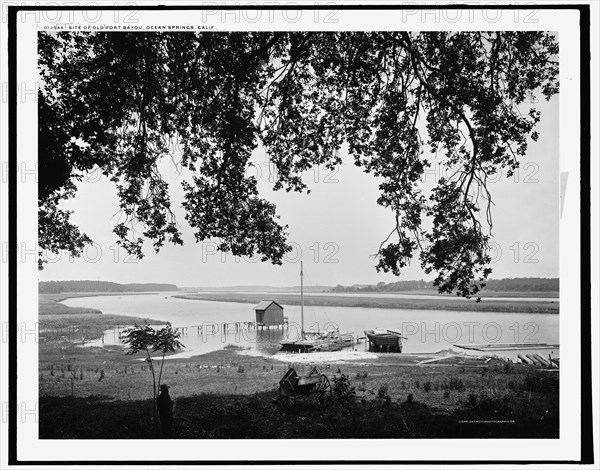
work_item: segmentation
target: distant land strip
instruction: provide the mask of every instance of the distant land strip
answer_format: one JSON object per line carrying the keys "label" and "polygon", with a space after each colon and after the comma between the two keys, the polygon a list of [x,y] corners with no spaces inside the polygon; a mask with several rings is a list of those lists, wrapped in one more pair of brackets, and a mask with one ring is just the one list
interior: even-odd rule
{"label": "distant land strip", "polygon": [[154,292],[177,291],[180,289],[174,284],[153,283],[134,283],[122,284],[105,281],[77,280],[75,281],[43,281],[39,282],[38,291],[45,294],[55,294],[65,292],[73,293],[78,292],[92,293],[97,292],[105,293],[116,292]]}
{"label": "distant land strip", "polygon": [[[321,295],[317,296],[304,296],[304,306],[322,306],[358,308],[376,308],[418,310],[478,311],[485,312],[544,313],[559,314],[559,301],[521,301],[517,298],[509,301],[501,301],[490,298],[484,298],[478,304],[475,300],[459,299],[448,299],[441,295],[439,299],[416,299],[373,297],[363,297],[332,295]],[[253,293],[238,293],[224,292],[222,293],[204,293],[175,295],[174,297],[182,299],[226,302],[257,303],[263,300],[276,300],[285,305],[300,305],[300,294],[272,293],[267,294]]]}
{"label": "distant land strip", "polygon": [[[535,292],[559,292],[559,278],[520,277],[522,278],[515,278],[488,279],[484,288],[481,290],[480,295],[485,296],[499,291],[507,293],[512,292],[516,293]],[[360,293],[358,292],[371,293],[377,292],[386,293],[395,293],[409,291],[437,290],[432,281],[416,280],[405,280],[388,283],[381,282],[375,285],[363,285],[357,284],[349,286],[338,285],[332,288],[329,292],[340,293]]]}

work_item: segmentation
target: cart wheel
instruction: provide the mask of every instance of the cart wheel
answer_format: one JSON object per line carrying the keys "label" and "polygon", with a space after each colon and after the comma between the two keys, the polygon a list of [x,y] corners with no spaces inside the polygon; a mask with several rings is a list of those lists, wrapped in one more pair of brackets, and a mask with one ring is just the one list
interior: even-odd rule
{"label": "cart wheel", "polygon": [[331,384],[329,380],[326,375],[322,374],[319,381],[316,385],[315,390],[315,395],[318,402],[323,408],[330,405],[332,401],[332,389]]}
{"label": "cart wheel", "polygon": [[296,402],[296,394],[293,386],[291,382],[287,379],[281,383],[279,390],[279,398],[280,402],[284,407],[295,406]]}

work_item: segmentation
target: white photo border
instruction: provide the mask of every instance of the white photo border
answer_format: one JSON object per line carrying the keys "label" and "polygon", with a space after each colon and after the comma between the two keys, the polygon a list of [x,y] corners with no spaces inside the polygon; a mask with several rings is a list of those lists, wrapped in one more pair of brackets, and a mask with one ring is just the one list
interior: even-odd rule
{"label": "white photo border", "polygon": [[[428,9],[418,5],[403,10],[391,3],[385,10],[372,7],[345,9],[340,5],[331,5],[329,10],[317,10],[303,5],[300,9],[284,10],[270,2],[264,2],[270,10],[253,10],[255,3],[244,9],[242,4],[228,11],[212,1],[191,8],[198,12],[204,25],[213,25],[216,31],[252,30],[410,30],[414,31],[455,30],[538,30],[557,31],[560,45],[560,140],[560,171],[569,173],[563,216],[560,222],[560,312],[581,312],[586,303],[581,297],[582,259],[572,255],[568,247],[580,247],[583,212],[580,199],[582,166],[590,156],[581,155],[573,142],[581,142],[580,101],[587,91],[580,89],[580,46],[588,47],[581,43],[580,11],[576,7],[523,9],[507,6],[482,9],[476,4],[471,9],[451,8]],[[168,441],[168,455],[180,456],[182,462],[267,462],[265,449],[270,448],[268,462],[305,461],[358,463],[367,455],[377,455],[371,463],[416,462],[423,460],[444,462],[561,461],[579,462],[581,455],[581,362],[581,323],[578,314],[560,322],[561,353],[560,402],[560,438],[551,440],[533,439],[477,439],[361,440],[300,440],[277,440],[277,446],[271,446],[267,440],[184,440]],[[189,9],[149,9],[146,3],[127,10],[68,7],[62,10],[41,6],[18,10],[16,77],[18,84],[37,83],[37,32],[56,26],[58,11],[65,18],[85,23],[83,11],[88,25],[99,25],[91,18],[100,18],[105,31],[128,20],[136,19],[138,25],[189,24]],[[43,461],[48,464],[71,461],[102,463],[164,461],[166,441],[86,440],[84,446],[70,440],[42,440],[38,438],[37,421],[18,419],[16,425],[16,461]],[[16,344],[17,367],[16,400],[23,411],[38,408],[38,350],[36,342],[22,341]],[[17,155],[19,163],[31,166],[37,163],[37,106],[35,100],[25,99],[17,103]],[[37,262],[18,263],[16,308],[18,325],[36,324],[38,308]],[[37,242],[37,182],[26,181],[15,188],[18,204],[17,241],[34,247]],[[241,11],[276,11],[272,16],[262,15],[260,21],[249,21]],[[459,20],[443,14],[455,15],[459,11],[464,11]],[[198,453],[199,442],[203,448],[202,455]],[[299,446],[311,452],[298,452]],[[276,13],[288,11],[287,17]]]}

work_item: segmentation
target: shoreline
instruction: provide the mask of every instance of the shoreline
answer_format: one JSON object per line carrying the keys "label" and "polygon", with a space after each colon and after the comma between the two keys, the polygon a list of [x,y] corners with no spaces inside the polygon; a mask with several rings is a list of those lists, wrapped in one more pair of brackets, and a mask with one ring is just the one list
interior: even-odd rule
{"label": "shoreline", "polygon": [[[148,322],[153,325],[165,324],[165,320],[153,320],[136,315],[118,314],[106,314],[98,309],[82,307],[69,307],[61,302],[70,298],[130,295],[161,295],[166,294],[173,298],[188,300],[231,302],[247,304],[257,303],[264,298],[264,294],[245,293],[241,294],[224,293],[212,294],[186,294],[179,291],[153,292],[112,292],[39,294],[39,319],[40,339],[47,341],[64,337],[97,340],[112,329],[130,326],[136,323]],[[558,303],[546,302],[541,306],[534,302],[513,302],[509,301],[476,303],[472,301],[455,300],[449,301],[442,299],[438,300],[420,299],[370,298],[335,295],[335,297],[325,296],[305,297],[305,306],[332,306],[350,308],[372,308],[447,311],[447,312],[460,311],[537,314],[558,314]],[[296,294],[275,294],[283,305],[300,305],[300,296]],[[197,357],[193,352],[188,358]]]}
{"label": "shoreline", "polygon": [[139,323],[147,322],[152,325],[167,323],[159,321],[132,315],[107,314],[96,308],[80,307],[70,307],[61,302],[70,298],[107,296],[114,295],[142,295],[147,293],[108,293],[62,293],[48,294],[40,293],[38,300],[38,319],[39,337],[41,341],[51,341],[64,337],[70,337],[74,341],[76,337],[83,337],[89,340],[96,340],[101,338],[105,332],[115,328],[123,327]]}
{"label": "shoreline", "polygon": [[[141,295],[147,295],[152,294],[159,295],[165,293],[183,292],[180,290],[178,291],[154,291],[142,292],[136,291],[112,292],[108,291],[96,292],[71,292],[49,293],[38,293],[40,300],[43,298],[57,302],[61,302],[72,298],[89,297],[96,297],[113,296],[126,295],[130,296]],[[57,298],[50,298],[55,296]]]}
{"label": "shoreline", "polygon": [[[202,352],[192,350],[167,353],[163,358],[167,361],[199,361],[216,354],[226,354],[233,353],[238,356],[249,359],[260,359],[266,361],[272,361],[303,364],[361,364],[367,366],[390,365],[404,366],[411,365],[423,365],[432,358],[436,365],[449,365],[449,363],[441,364],[437,361],[450,359],[467,360],[480,360],[487,358],[515,364],[519,363],[516,354],[498,354],[505,348],[499,348],[487,350],[473,350],[456,345],[444,349],[434,348],[428,351],[393,353],[363,349],[356,349],[346,348],[336,351],[321,351],[298,353],[280,350],[270,353],[247,347],[228,344],[217,348]],[[125,353],[127,349],[121,344],[94,345],[69,342],[74,347],[80,349],[86,349],[102,353],[116,350]],[[540,346],[536,343],[530,343],[531,348],[525,347],[527,343],[523,343],[517,352],[528,354],[547,350],[554,352],[553,357],[558,357],[559,344],[553,344]],[[156,360],[162,358],[160,354],[152,357]],[[138,357],[137,361],[146,361],[145,357]],[[420,361],[427,358],[428,361]]]}

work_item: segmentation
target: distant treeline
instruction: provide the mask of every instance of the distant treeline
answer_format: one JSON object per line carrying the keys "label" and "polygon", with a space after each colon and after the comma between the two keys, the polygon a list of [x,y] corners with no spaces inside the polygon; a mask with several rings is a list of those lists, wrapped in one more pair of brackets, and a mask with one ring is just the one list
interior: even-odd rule
{"label": "distant treeline", "polygon": [[121,284],[112,282],[102,281],[80,280],[82,281],[45,281],[39,282],[39,293],[85,292],[144,292],[167,291],[175,291],[179,290],[177,286],[172,284],[148,283],[143,283]]}
{"label": "distant treeline", "polygon": [[[559,278],[506,278],[488,280],[486,286],[482,292],[488,291],[497,292],[548,292],[559,291]],[[420,281],[400,281],[389,283],[380,282],[376,285],[363,285],[343,286],[339,285],[333,288],[330,292],[397,292],[427,290],[437,290],[432,281],[418,280]]]}

